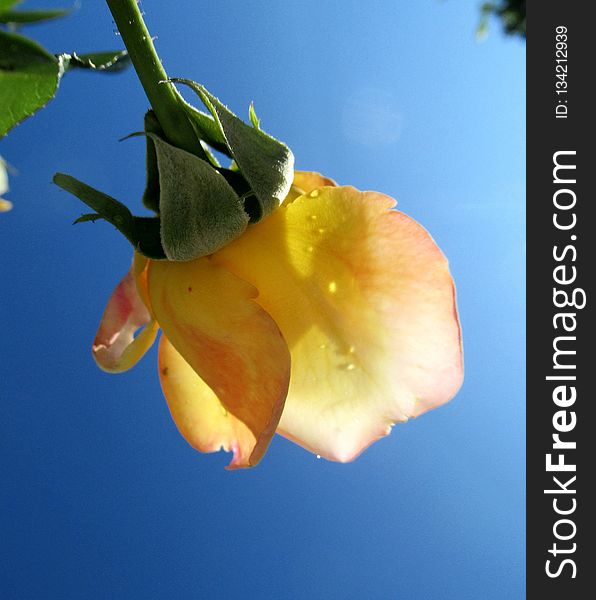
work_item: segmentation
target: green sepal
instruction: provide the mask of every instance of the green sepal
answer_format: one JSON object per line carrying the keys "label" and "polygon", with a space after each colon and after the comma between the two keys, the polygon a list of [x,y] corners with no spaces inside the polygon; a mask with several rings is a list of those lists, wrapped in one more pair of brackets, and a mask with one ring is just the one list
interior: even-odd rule
{"label": "green sepal", "polygon": [[[144,206],[153,211],[159,214],[159,199],[160,195],[159,174],[157,159],[154,143],[150,136],[146,136],[146,184],[142,199]],[[144,134],[153,133],[162,139],[165,139],[165,134],[153,110],[151,108],[146,114],[144,120]],[[219,168],[219,164],[206,145],[203,145],[205,156],[214,167]],[[123,139],[134,136],[143,134],[135,133]]]}
{"label": "green sepal", "polygon": [[252,101],[249,106],[249,118],[252,124],[255,129],[260,130],[260,120],[257,116],[254,108],[254,104]]}
{"label": "green sepal", "polygon": [[159,203],[161,224],[161,242],[168,259],[176,261],[187,261],[214,253],[241,235],[247,226],[249,218],[243,208],[241,200],[223,176],[208,163],[194,155],[169,144],[153,133],[147,133],[154,143],[158,162],[160,193]]}
{"label": "green sepal", "polygon": [[135,247],[141,254],[153,259],[163,260],[167,258],[160,238],[161,222],[159,217],[144,217],[134,216],[133,219],[137,244]]}
{"label": "green sepal", "polygon": [[[157,156],[153,140],[147,134],[146,139],[146,184],[142,199],[144,206],[149,209],[159,214],[159,200],[160,196],[159,175]],[[164,133],[160,125],[154,112],[150,109],[145,115],[144,120],[144,129],[146,133],[153,133],[160,137],[164,137]]]}
{"label": "green sepal", "polygon": [[37,10],[23,10],[19,11],[9,10],[0,10],[0,23],[11,24],[26,24],[37,23],[45,21],[52,20],[64,17],[71,13],[73,9],[59,9]]}
{"label": "green sepal", "polygon": [[33,114],[54,97],[61,77],[64,71],[63,62],[51,54],[40,45],[30,39],[17,34],[0,31],[0,105],[2,109],[0,113],[0,137],[4,136],[12,127]]}
{"label": "green sepal", "polygon": [[196,92],[211,113],[224,139],[231,156],[237,164],[242,174],[250,185],[257,200],[254,207],[255,211],[250,214],[251,222],[256,222],[272,213],[280,204],[287,194],[292,184],[294,160],[293,154],[288,147],[256,127],[246,124],[201,85],[186,79],[173,79],[173,83],[180,83],[188,86]]}
{"label": "green sepal", "polygon": [[69,70],[76,68],[86,69],[111,73],[116,73],[125,70],[131,63],[130,58],[126,50],[120,50],[116,51],[110,51],[81,54],[74,53],[61,55],[65,63],[66,68]]}
{"label": "green sepal", "polygon": [[160,228],[159,217],[135,217],[126,206],[117,200],[66,174],[56,173],[52,179],[55,184],[74,195],[95,211],[93,215],[82,215],[74,223],[95,220],[100,218],[109,222],[128,239],[136,251],[150,258],[157,259],[167,258],[160,243],[159,232]]}
{"label": "green sepal", "polygon": [[[218,172],[222,175],[240,198],[244,198],[253,193],[248,183],[239,171],[231,169],[221,168],[217,168]],[[250,212],[245,208],[245,212],[250,216]]]}
{"label": "green sepal", "polygon": [[203,140],[199,140],[201,146],[207,158],[209,163],[214,167],[218,169],[222,166],[221,165],[215,156],[211,151],[210,147]]}
{"label": "green sepal", "polygon": [[56,173],[53,178],[53,182],[60,187],[74,195],[95,211],[102,218],[110,223],[115,227],[130,241],[134,244],[134,233],[133,216],[129,209],[123,204],[117,200],[68,175],[60,173]]}
{"label": "green sepal", "polygon": [[86,213],[88,214],[83,214],[74,221],[73,224],[76,224],[86,222],[94,222],[103,218],[100,214],[94,213]]}
{"label": "green sepal", "polygon": [[232,157],[229,148],[219,126],[211,116],[197,109],[188,103],[180,96],[186,110],[191,123],[198,137],[213,148],[231,158]]}
{"label": "green sepal", "polygon": [[[206,143],[212,148],[230,157],[230,152],[219,126],[215,121],[212,116],[197,109],[186,101],[177,89],[172,86],[177,99],[185,110],[202,148],[205,152],[206,156],[196,153],[199,156],[213,163],[214,157],[205,146]],[[170,79],[161,83],[168,84],[173,83]]]}

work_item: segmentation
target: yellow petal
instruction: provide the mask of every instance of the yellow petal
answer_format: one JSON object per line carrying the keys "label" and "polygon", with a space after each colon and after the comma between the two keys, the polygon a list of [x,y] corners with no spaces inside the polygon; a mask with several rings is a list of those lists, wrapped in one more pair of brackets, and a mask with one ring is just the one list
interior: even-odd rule
{"label": "yellow petal", "polygon": [[311,172],[295,171],[292,186],[283,203],[285,205],[292,203],[295,199],[304,194],[325,186],[335,186],[337,185],[335,181],[316,172]]}
{"label": "yellow petal", "polygon": [[137,289],[137,292],[150,314],[152,312],[149,295],[147,277],[149,263],[149,259],[137,252],[134,252],[133,264],[131,269],[134,275]]}
{"label": "yellow petal", "polygon": [[[158,329],[157,323],[151,319],[150,315],[138,294],[133,273],[131,269],[115,289],[109,300],[101,320],[92,348],[94,358],[99,367],[105,371],[115,373],[127,370],[136,364],[154,342]],[[145,327],[140,334],[134,337],[135,332],[141,327]]]}
{"label": "yellow petal", "polygon": [[12,203],[4,199],[0,198],[0,212],[6,212],[12,209]]}
{"label": "yellow petal", "polygon": [[[204,387],[195,382],[171,384],[180,393],[180,399],[170,389],[168,399],[171,407],[177,406],[175,419],[190,443],[199,449],[210,446],[202,440],[223,440],[222,445],[229,444],[236,454],[230,468],[255,465],[266,449],[277,426],[283,407],[289,383],[290,358],[286,343],[274,321],[254,300],[257,294],[256,289],[206,257],[187,262],[150,261],[148,271],[148,287],[153,312],[172,345],[212,391],[225,410],[250,431],[250,441],[244,431],[238,438],[235,446],[227,435],[227,420],[222,431],[217,429],[222,423],[211,419],[213,400],[201,403],[201,397],[189,408],[187,393],[193,386]],[[175,363],[181,372],[180,361],[174,361],[166,345],[167,360]],[[194,426],[202,428],[204,424],[215,427],[213,431],[193,430]],[[200,391],[200,396],[204,399],[209,395]],[[204,418],[201,412],[207,406]]]}
{"label": "yellow petal", "polygon": [[216,254],[213,258],[259,289],[258,303],[274,318],[289,345],[292,359],[292,377],[286,405],[278,431],[308,449],[333,460],[345,461],[353,459],[369,444],[388,433],[392,424],[449,401],[462,383],[462,365],[460,335],[453,286],[446,259],[425,229],[404,214],[390,209],[395,201],[379,193],[361,192],[348,187],[324,187],[281,207],[271,217],[249,228],[244,235]]}
{"label": "yellow petal", "polygon": [[257,463],[265,449],[263,444],[258,449],[256,437],[244,423],[229,413],[212,390],[196,373],[175,349],[163,333],[159,347],[159,370],[161,385],[173,418],[180,432],[193,447],[202,452],[231,451],[235,454],[229,468],[235,468]]}

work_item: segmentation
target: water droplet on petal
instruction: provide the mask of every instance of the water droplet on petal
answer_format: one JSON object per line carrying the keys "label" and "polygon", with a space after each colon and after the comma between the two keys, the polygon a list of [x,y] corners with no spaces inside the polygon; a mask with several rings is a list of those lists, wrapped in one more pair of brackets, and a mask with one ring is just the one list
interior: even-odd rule
{"label": "water droplet on petal", "polygon": [[356,364],[352,363],[344,363],[339,365],[338,364],[338,369],[349,371],[352,371],[356,369],[357,368]]}
{"label": "water droplet on petal", "polygon": [[309,246],[306,248],[307,252],[312,253],[314,251],[314,247],[313,246]]}
{"label": "water droplet on petal", "polygon": [[317,459],[321,459],[321,455],[317,454],[316,457]]}
{"label": "water droplet on petal", "polygon": [[335,281],[331,281],[328,285],[328,289],[329,293],[334,294],[337,292],[337,284]]}
{"label": "water droplet on petal", "polygon": [[315,220],[317,220],[317,216],[316,214],[312,214],[311,216],[310,214],[310,219],[314,221]]}
{"label": "water droplet on petal", "polygon": [[315,198],[319,195],[319,191],[317,190],[313,190],[309,195],[310,197]]}

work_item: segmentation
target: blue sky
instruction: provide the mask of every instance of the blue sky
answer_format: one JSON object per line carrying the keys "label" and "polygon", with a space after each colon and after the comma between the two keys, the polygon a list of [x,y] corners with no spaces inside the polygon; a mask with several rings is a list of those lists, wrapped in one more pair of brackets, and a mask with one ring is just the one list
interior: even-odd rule
{"label": "blue sky", "polygon": [[[524,598],[524,332],[525,46],[517,39],[504,38],[496,22],[483,44],[474,40],[480,3],[460,0],[383,1],[220,2],[143,0],[143,10],[169,75],[196,79],[243,116],[252,100],[265,129],[291,146],[299,168],[317,170],[342,183],[385,192],[430,231],[448,257],[457,286],[465,349],[466,381],[454,401],[402,426],[347,466],[326,462],[277,436],[259,467],[245,472],[224,472],[229,456],[196,454],[177,432],[159,388],[154,349],[130,372],[116,376],[100,373],[90,356],[90,345],[107,298],[130,264],[130,245],[106,223],[70,225],[86,209],[50,183],[54,171],[69,173],[138,209],[144,182],[144,142],[116,140],[141,128],[147,101],[132,71],[112,77],[75,72],[64,78],[55,101],[0,142],[0,153],[19,173],[10,180],[13,211],[0,216],[2,355],[0,361],[0,586],[2,598],[175,598],[497,600]],[[105,4],[86,0],[70,18],[28,30],[52,51],[94,51],[122,46]],[[59,6],[42,0],[24,6]]]}

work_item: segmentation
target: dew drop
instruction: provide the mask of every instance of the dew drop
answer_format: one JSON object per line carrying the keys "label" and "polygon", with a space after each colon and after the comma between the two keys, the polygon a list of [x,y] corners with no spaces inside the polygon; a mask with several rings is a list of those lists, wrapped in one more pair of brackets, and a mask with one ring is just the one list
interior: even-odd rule
{"label": "dew drop", "polygon": [[328,285],[328,289],[329,293],[334,294],[337,292],[337,284],[335,281],[331,281]]}
{"label": "dew drop", "polygon": [[317,454],[316,457],[317,459],[321,459],[321,455]]}
{"label": "dew drop", "polygon": [[349,354],[354,354],[355,352],[355,347],[353,346],[349,346],[348,351]]}
{"label": "dew drop", "polygon": [[309,246],[306,248],[307,252],[312,253],[314,251],[314,247],[313,246]]}
{"label": "dew drop", "polygon": [[220,410],[223,416],[226,417],[228,416],[228,411],[224,408],[226,407],[220,406]]}
{"label": "dew drop", "polygon": [[352,363],[351,363],[346,366],[346,370],[351,371],[356,369],[356,365]]}
{"label": "dew drop", "polygon": [[323,350],[327,348],[327,345],[326,344],[322,344],[318,347]]}
{"label": "dew drop", "polygon": [[323,234],[325,231],[325,229],[323,228],[318,228],[317,231],[319,234]]}
{"label": "dew drop", "polygon": [[317,190],[313,190],[309,195],[310,197],[315,198],[319,195],[319,191]]}
{"label": "dew drop", "polygon": [[310,219],[314,221],[317,220],[317,215],[315,214],[311,214],[310,217]]}

